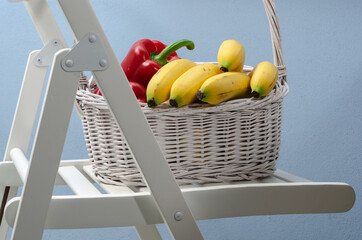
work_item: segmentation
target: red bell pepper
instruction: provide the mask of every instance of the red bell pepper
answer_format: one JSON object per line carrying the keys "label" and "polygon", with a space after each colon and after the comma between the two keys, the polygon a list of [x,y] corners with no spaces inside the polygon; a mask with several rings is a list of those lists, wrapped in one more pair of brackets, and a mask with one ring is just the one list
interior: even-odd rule
{"label": "red bell pepper", "polygon": [[[142,85],[140,83],[134,82],[129,82],[130,85],[136,97],[139,102],[146,103],[146,88]],[[94,95],[95,94],[102,96],[102,94],[99,88],[95,88],[97,89],[94,91]]]}
{"label": "red bell pepper", "polygon": [[177,55],[175,51],[184,46],[185,46],[190,50],[194,49],[194,44],[191,40],[182,39],[175,42],[168,46],[165,45],[157,40],[141,39],[133,45],[124,59],[121,64],[126,76],[130,82],[137,82],[141,84],[146,88],[148,83],[154,74],[163,66],[168,62],[173,60],[180,59]]}
{"label": "red bell pepper", "polygon": [[140,83],[134,82],[129,82],[130,85],[139,102],[145,103],[147,102],[146,99],[146,88],[142,85]]}

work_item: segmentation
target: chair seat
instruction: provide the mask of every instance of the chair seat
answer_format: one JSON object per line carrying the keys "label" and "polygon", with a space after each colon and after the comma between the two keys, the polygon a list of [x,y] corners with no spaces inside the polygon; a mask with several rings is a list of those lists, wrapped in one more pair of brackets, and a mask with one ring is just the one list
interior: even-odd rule
{"label": "chair seat", "polygon": [[[312,182],[278,169],[274,174],[268,177],[250,181],[197,185],[187,185],[181,186],[182,193],[196,220],[261,215],[317,213],[331,213],[346,212],[353,206],[355,199],[355,193],[352,187],[345,183],[331,182]],[[164,223],[154,200],[147,188],[131,188],[98,183],[92,171],[92,167],[87,160],[61,161],[61,164],[57,184],[67,184],[78,195],[58,196],[53,196],[50,204],[45,229],[52,229],[94,228],[142,225]],[[5,214],[5,218],[9,225],[13,227],[17,210],[20,202],[20,197],[15,197],[8,202]],[[10,170],[10,162],[6,168]],[[65,172],[63,168],[67,168],[67,175]],[[96,188],[102,190],[97,192]]]}

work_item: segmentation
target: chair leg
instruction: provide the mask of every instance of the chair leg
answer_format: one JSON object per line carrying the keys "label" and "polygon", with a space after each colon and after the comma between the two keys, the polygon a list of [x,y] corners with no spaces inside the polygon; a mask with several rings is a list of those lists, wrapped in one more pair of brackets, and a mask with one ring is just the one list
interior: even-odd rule
{"label": "chair leg", "polygon": [[161,236],[160,235],[156,226],[157,225],[144,225],[140,226],[135,226],[136,230],[138,235],[141,240],[162,240]]}
{"label": "chair leg", "polygon": [[42,110],[29,165],[28,174],[23,190],[15,222],[12,238],[14,240],[21,240],[25,239],[34,240],[41,239],[49,205],[52,195],[54,185],[63,149],[64,144],[77,90],[80,72],[65,72],[61,66],[61,61],[70,50],[65,48],[57,53],[54,60]]}
{"label": "chair leg", "polygon": [[[3,161],[11,161],[10,154],[11,149],[15,147],[21,148],[25,152],[27,152],[30,141],[33,128],[35,122],[39,104],[41,98],[43,86],[44,84],[48,68],[46,67],[39,67],[35,65],[34,60],[40,50],[35,50],[29,54],[25,72],[24,74],[23,81],[19,96],[15,113]],[[4,213],[7,201],[16,196],[18,189],[17,187],[4,186],[0,189],[1,203],[1,214]],[[0,239],[5,239],[8,228],[6,222],[2,219],[3,215],[0,219]]]}
{"label": "chair leg", "polygon": [[[100,41],[108,58],[109,65],[107,69],[102,71],[92,71],[92,72],[115,119],[119,126],[144,179],[157,205],[165,223],[175,239],[204,239],[191,212],[179,188],[159,146],[137,101],[130,87],[127,79],[101,25],[98,20],[92,7],[89,0],[58,0],[60,6],[74,35],[77,40],[82,40],[87,34],[92,33],[97,36],[95,41]],[[82,17],[81,12],[86,13],[88,18]]]}

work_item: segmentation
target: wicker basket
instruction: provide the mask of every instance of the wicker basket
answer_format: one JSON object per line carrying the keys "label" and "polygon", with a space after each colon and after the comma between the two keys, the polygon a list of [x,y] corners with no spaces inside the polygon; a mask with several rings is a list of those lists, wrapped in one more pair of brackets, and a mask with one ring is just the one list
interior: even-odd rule
{"label": "wicker basket", "polygon": [[[233,100],[216,105],[199,104],[195,103],[178,109],[172,108],[167,105],[151,109],[144,104],[140,105],[175,177],[176,181],[180,184],[200,184],[216,182],[248,180],[267,176],[274,172],[279,150],[281,134],[282,103],[289,90],[286,78],[286,72],[281,47],[281,40],[278,21],[273,0],[263,0],[270,25],[274,55],[274,62],[279,68],[279,77],[275,89],[266,97],[260,100],[249,98]],[[94,172],[101,182],[111,184],[133,186],[145,186],[144,182],[126,143],[102,96],[92,94],[85,87],[87,82],[84,78],[77,94],[77,102],[84,129],[86,144],[93,167]],[[252,67],[245,67],[245,71],[250,71]]]}

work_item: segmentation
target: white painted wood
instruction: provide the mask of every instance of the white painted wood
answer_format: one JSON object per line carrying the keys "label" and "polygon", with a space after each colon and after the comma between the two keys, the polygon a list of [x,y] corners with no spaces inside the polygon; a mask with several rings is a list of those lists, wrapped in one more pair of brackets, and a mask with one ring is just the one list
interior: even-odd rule
{"label": "white painted wood", "polygon": [[157,227],[154,225],[138,225],[140,226],[135,226],[138,237],[142,240],[162,240],[162,238],[158,231]]}
{"label": "white painted wood", "polygon": [[[19,147],[26,154],[30,141],[30,139],[34,124],[44,82],[48,68],[44,67],[37,67],[34,63],[34,59],[40,51],[32,51],[29,56],[17,105],[4,157],[4,161],[9,161],[10,148]],[[23,1],[23,2],[38,31],[44,44],[48,43],[51,39],[56,38],[60,40],[65,47],[66,43],[61,33],[46,1],[40,0]],[[7,234],[8,226],[0,220],[0,239],[5,239]],[[16,196],[18,189],[16,188],[11,188],[9,192],[8,199]],[[4,192],[6,187],[0,186],[0,198],[7,202],[7,199],[3,199]]]}
{"label": "white painted wood", "polygon": [[24,184],[26,181],[29,164],[28,160],[24,154],[21,149],[17,148],[13,148],[10,152],[10,156],[21,179]]}
{"label": "white painted wood", "polygon": [[22,186],[23,184],[22,180],[21,180],[13,162],[11,161],[7,161],[5,162],[0,162],[0,186],[6,186],[15,187]]}
{"label": "white painted wood", "polygon": [[[88,180],[76,167],[72,166],[68,166],[64,167],[60,167],[58,171],[59,174],[73,191],[75,194],[85,196],[93,196],[102,195],[92,183],[88,181]],[[155,225],[143,225],[141,226],[135,226],[137,234],[141,240],[162,240],[162,239]],[[126,188],[126,187],[122,188],[115,188],[108,193],[124,193]],[[91,168],[91,166],[87,166],[83,168]],[[128,187],[127,189],[132,192]]]}
{"label": "white painted wood", "polygon": [[[136,226],[135,226],[137,234],[141,240],[162,240],[162,237],[161,237],[157,228],[155,225],[138,225]],[[135,191],[125,186],[119,186],[104,184],[100,183],[99,185],[104,189],[106,193],[112,194],[116,194],[120,195],[125,194],[131,194],[135,192]],[[93,173],[92,168],[91,166],[84,166],[84,168],[85,172],[95,180],[96,180],[96,178]],[[140,207],[141,210],[142,206],[138,206]]]}
{"label": "white painted wood", "polygon": [[240,184],[227,186],[211,187],[205,187],[192,192],[189,196],[185,197],[189,204],[197,219],[207,219],[229,217],[264,215],[287,214],[314,213],[327,213],[348,211],[353,205],[355,198],[355,194],[352,188],[346,184],[339,183],[259,183],[257,184]]}
{"label": "white painted wood", "polygon": [[59,39],[64,47],[67,47],[67,44],[53,15],[49,6],[46,1],[42,0],[31,0],[23,2],[37,30],[44,45],[53,39]]}
{"label": "white painted wood", "polygon": [[39,49],[30,53],[24,75],[23,81],[19,95],[17,106],[15,112],[13,121],[7,145],[5,152],[4,161],[10,161],[10,153],[11,149],[18,147],[25,153],[27,152],[31,137],[37,113],[47,72],[47,67],[39,67],[34,64],[34,60],[35,56],[39,53]]}
{"label": "white painted wood", "polygon": [[68,166],[66,167],[60,167],[58,171],[59,174],[75,194],[84,196],[101,195],[101,194],[97,189],[77,168],[73,166]]}
{"label": "white painted wood", "polygon": [[[21,180],[13,162],[11,161],[8,161],[4,162],[0,162],[0,185],[14,187],[23,186],[23,184],[22,180]],[[60,167],[69,166],[73,166],[84,175],[87,179],[93,183],[95,182],[83,171],[83,167],[86,166],[90,166],[91,168],[91,162],[87,159],[83,159],[85,160],[65,160],[61,161],[60,166]],[[57,175],[55,184],[58,185],[66,185],[66,184],[62,178],[58,175]]]}
{"label": "white painted wood", "polygon": [[[10,156],[10,150],[16,147],[20,148],[23,152],[27,152],[31,137],[41,96],[43,87],[47,72],[47,68],[42,67],[38,67],[34,64],[34,60],[39,51],[39,49],[30,53],[28,59],[18,100],[9,136],[3,160],[3,162],[11,161]],[[0,239],[4,239],[6,237],[8,229],[5,223],[1,220],[0,233]],[[18,189],[11,188],[9,191],[8,198],[3,200],[5,201],[16,196]],[[0,199],[3,199],[5,187],[0,186]]]}
{"label": "white painted wood", "polygon": [[[76,168],[89,182],[94,183],[96,182],[90,177],[89,177],[87,173],[83,170],[84,166],[90,166],[91,168],[91,161],[90,163],[89,159],[77,159],[75,160],[62,160],[60,163],[60,167],[66,167],[71,166]],[[59,174],[59,171],[58,173],[55,184],[58,185],[65,185],[67,184]]]}
{"label": "white painted wood", "polygon": [[[1,240],[5,240],[6,239],[9,227],[6,220],[5,221],[5,217],[3,217],[0,228],[0,238]],[[9,187],[8,190],[9,191],[8,196],[9,196],[8,199],[12,199],[10,198],[17,195],[18,188],[14,187]],[[6,203],[5,201],[4,203]]]}
{"label": "white painted wood", "polygon": [[[242,184],[214,187],[209,187],[190,189],[184,189],[183,194],[194,215],[197,220],[258,215],[291,214],[320,213],[329,213],[346,212],[353,206],[355,199],[355,193],[352,187],[344,183],[323,183],[308,182],[306,183],[261,183],[252,185],[248,184]],[[140,192],[139,193],[107,194],[100,197],[54,196],[51,202],[45,227],[50,229],[65,228],[115,227],[154,224],[162,223],[162,218],[150,193]],[[20,198],[15,198],[9,203],[6,213],[6,219],[11,226],[14,222],[14,217]]]}
{"label": "white painted wood", "polygon": [[31,155],[27,179],[22,192],[22,196],[17,214],[17,220],[15,224],[12,236],[12,240],[35,239],[41,239],[48,208],[50,202],[63,148],[72,111],[80,74],[79,72],[64,72],[60,64],[62,58],[71,50],[65,49],[58,52],[55,56],[46,93],[36,134],[33,149]]}
{"label": "white painted wood", "polygon": [[[148,186],[151,191],[159,210],[162,214],[164,221],[175,239],[203,239],[202,235],[188,207],[174,178],[159,146],[151,130],[135,96],[132,91],[125,75],[111,46],[90,4],[89,0],[58,0],[60,6],[77,40],[81,39],[85,35],[90,32],[96,33],[99,37],[105,49],[110,65],[105,71],[97,71],[93,73],[111,111],[124,135],[130,149]],[[183,213],[184,219],[180,221],[175,221],[174,214],[179,211]],[[82,17],[86,12],[87,18]]]}
{"label": "white painted wood", "polygon": [[[30,53],[19,97],[16,111],[14,117],[9,138],[4,157],[4,161],[9,160],[10,148],[19,147],[26,154],[30,141],[30,137],[32,132],[43,85],[48,68],[44,67],[37,67],[34,63],[34,59],[39,52],[40,51],[35,51]],[[60,40],[63,46],[67,46],[66,42],[46,1],[42,0],[32,0],[30,1],[23,1],[26,8],[37,29],[40,36],[44,44],[46,44],[52,39],[56,38]],[[0,239],[4,239],[7,234],[7,228],[4,224],[0,224]],[[8,199],[15,197],[18,189],[11,189],[8,196]],[[4,201],[8,200],[2,198],[6,187],[0,186],[0,196]]]}

